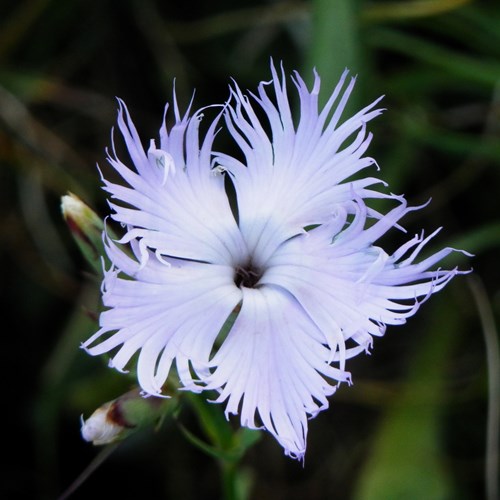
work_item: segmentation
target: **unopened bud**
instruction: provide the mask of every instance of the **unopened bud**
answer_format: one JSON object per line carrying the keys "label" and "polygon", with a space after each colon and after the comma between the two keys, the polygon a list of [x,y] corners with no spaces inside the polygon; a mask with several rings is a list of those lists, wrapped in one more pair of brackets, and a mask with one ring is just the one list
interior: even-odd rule
{"label": "unopened bud", "polygon": [[173,413],[177,406],[177,401],[175,397],[169,398],[143,397],[138,390],[133,390],[112,401],[105,403],[100,407],[86,420],[82,419],[81,435],[84,439],[96,445],[108,444],[125,438],[133,432],[142,428],[154,426],[168,415]]}
{"label": "unopened bud", "polygon": [[111,417],[112,413],[111,408],[114,402],[108,402],[99,408],[86,420],[82,420],[81,432],[83,439],[96,445],[103,445],[108,444],[120,439],[121,435],[124,430],[122,426],[114,422]]}
{"label": "unopened bud", "polygon": [[61,209],[66,222],[75,240],[86,259],[99,274],[102,270],[101,257],[104,254],[104,248],[102,240],[102,234],[104,227],[103,222],[93,210],[74,194],[68,192],[68,195],[63,196],[61,200]]}

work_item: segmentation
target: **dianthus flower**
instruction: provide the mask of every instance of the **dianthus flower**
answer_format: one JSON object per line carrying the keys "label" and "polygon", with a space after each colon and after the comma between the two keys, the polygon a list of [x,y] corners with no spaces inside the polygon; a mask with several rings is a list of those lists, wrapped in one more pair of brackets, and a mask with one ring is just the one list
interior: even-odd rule
{"label": "dianthus flower", "polygon": [[[137,353],[137,380],[146,395],[160,395],[174,364],[181,389],[193,391],[218,390],[217,403],[225,403],[225,414],[239,414],[242,426],[266,429],[279,441],[286,454],[299,459],[305,454],[308,420],[328,407],[328,400],[341,382],[351,382],[345,361],[371,347],[373,336],[382,336],[387,325],[403,324],[431,294],[440,291],[460,270],[430,270],[454,249],[446,248],[418,262],[417,257],[428,241],[437,233],[416,235],[390,255],[375,243],[393,227],[403,230],[398,221],[411,210],[404,198],[373,189],[382,182],[376,178],[353,176],[376,162],[365,154],[373,136],[367,132],[367,123],[381,113],[376,101],[341,123],[340,119],[355,82],[344,73],[323,109],[318,106],[320,79],[316,73],[311,91],[296,72],[292,78],[300,101],[300,118],[295,124],[287,95],[286,78],[272,67],[272,81],[260,83],[256,94],[245,95],[235,83],[228,102],[200,140],[199,127],[203,111],[181,115],[174,94],[174,125],[169,129],[163,120],[158,141],[152,140],[146,153],[125,104],[120,101],[118,124],[130,156],[133,169],[118,159],[114,146],[107,160],[128,185],[121,185],[104,179],[104,188],[111,196],[112,218],[126,228],[125,236],[116,242],[105,235],[106,252],[112,264],[103,279],[103,302],[106,309],[100,316],[100,330],[82,345],[92,356],[114,351],[109,365],[123,372]],[[214,151],[213,143],[222,115],[228,132],[242,153],[240,158]],[[396,204],[385,216],[367,207],[365,200],[385,197]],[[237,318],[225,337],[219,333],[230,317]],[[230,179],[237,197],[232,207],[226,184]]]}

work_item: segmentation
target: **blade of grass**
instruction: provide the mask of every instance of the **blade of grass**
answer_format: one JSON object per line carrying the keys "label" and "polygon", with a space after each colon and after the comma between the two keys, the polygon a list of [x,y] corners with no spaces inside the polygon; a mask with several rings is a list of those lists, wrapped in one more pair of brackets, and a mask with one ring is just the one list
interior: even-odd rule
{"label": "blade of grass", "polygon": [[402,20],[412,18],[428,17],[445,13],[459,8],[471,2],[471,0],[413,0],[415,1],[391,2],[380,2],[373,5],[366,9],[363,19],[368,21],[377,22],[389,20]]}
{"label": "blade of grass", "polygon": [[486,490],[486,499],[495,500],[499,498],[498,482],[499,452],[500,397],[500,348],[493,314],[488,296],[481,280],[476,276],[468,276],[468,283],[477,306],[482,327],[485,342],[488,376],[488,408],[486,442],[485,476]]}
{"label": "blade of grass", "polygon": [[429,325],[428,331],[413,361],[405,390],[394,401],[383,418],[376,436],[371,455],[361,475],[356,494],[354,498],[358,500],[381,500],[401,498],[409,500],[427,498],[453,498],[453,487],[445,467],[439,442],[440,434],[441,401],[444,390],[443,377],[447,359],[460,330],[460,318],[453,303],[447,298],[438,297],[434,302],[433,324]]}
{"label": "blade of grass", "polygon": [[373,47],[403,54],[413,59],[439,68],[458,78],[477,83],[490,87],[498,83],[500,72],[500,63],[493,59],[472,57],[458,51],[445,48],[417,37],[394,30],[380,28],[372,31],[370,41]]}

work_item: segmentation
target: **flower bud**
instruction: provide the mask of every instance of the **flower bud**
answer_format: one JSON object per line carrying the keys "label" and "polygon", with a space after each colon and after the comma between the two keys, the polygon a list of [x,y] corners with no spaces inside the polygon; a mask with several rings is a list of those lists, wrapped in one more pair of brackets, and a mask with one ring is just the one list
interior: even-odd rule
{"label": "flower bud", "polygon": [[169,398],[143,397],[139,391],[135,389],[114,400],[106,403],[100,407],[86,420],[82,419],[81,432],[83,439],[96,445],[105,445],[123,439],[132,433],[140,429],[153,426],[160,422],[177,408],[177,397]]}
{"label": "flower bud", "polygon": [[74,194],[68,192],[68,195],[63,196],[61,200],[61,209],[65,220],[74,238],[85,258],[98,273],[102,272],[101,256],[104,255],[104,248],[102,240],[102,234],[104,226],[103,222],[93,210]]}
{"label": "flower bud", "polygon": [[112,416],[113,413],[112,408],[115,402],[107,402],[99,408],[86,420],[82,419],[82,423],[81,432],[83,439],[96,445],[102,445],[111,443],[121,438],[121,435],[125,429],[124,427],[113,421]]}

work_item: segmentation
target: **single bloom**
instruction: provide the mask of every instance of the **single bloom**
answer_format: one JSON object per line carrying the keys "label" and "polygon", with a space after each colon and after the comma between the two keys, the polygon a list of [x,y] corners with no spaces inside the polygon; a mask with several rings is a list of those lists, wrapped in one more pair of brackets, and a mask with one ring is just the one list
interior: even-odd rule
{"label": "single bloom", "polygon": [[[200,138],[199,127],[204,111],[180,113],[174,94],[173,109],[175,123],[168,128],[164,119],[157,138],[145,150],[124,103],[120,101],[118,125],[131,158],[123,163],[112,147],[107,160],[124,181],[124,186],[103,178],[113,212],[111,217],[126,229],[118,242],[104,235],[106,252],[113,265],[105,273],[102,290],[105,310],[100,316],[100,330],[82,345],[92,356],[112,351],[111,366],[121,371],[136,363],[138,382],[146,395],[159,395],[172,369],[184,391],[216,390],[227,414],[238,414],[243,427],[267,429],[278,441],[287,455],[301,459],[306,451],[308,420],[328,407],[328,399],[342,382],[351,383],[345,360],[370,349],[373,337],[383,335],[387,325],[403,324],[430,295],[442,289],[460,270],[431,270],[454,249],[447,248],[419,261],[420,252],[436,233],[416,235],[390,255],[376,242],[391,229],[404,230],[398,222],[411,210],[403,197],[379,191],[380,179],[355,175],[377,163],[365,154],[372,138],[366,124],[381,113],[377,100],[346,120],[340,119],[355,83],[345,71],[324,108],[317,105],[321,79],[316,73],[311,91],[297,72],[291,77],[300,102],[300,117],[295,122],[289,101],[286,77],[271,66],[272,80],[260,84],[256,93],[245,93],[234,83],[229,101]],[[241,152],[237,157],[214,150],[213,142],[222,122]],[[386,215],[369,208],[366,202],[376,197],[392,200],[394,207]],[[234,315],[236,319],[226,335],[220,331]],[[236,202],[228,196],[227,181],[233,183]]]}

